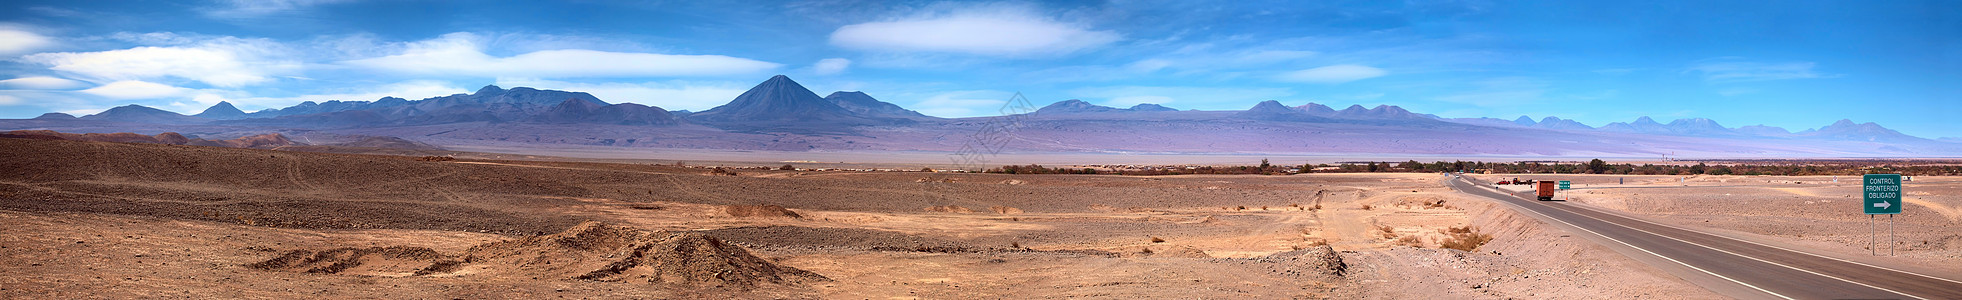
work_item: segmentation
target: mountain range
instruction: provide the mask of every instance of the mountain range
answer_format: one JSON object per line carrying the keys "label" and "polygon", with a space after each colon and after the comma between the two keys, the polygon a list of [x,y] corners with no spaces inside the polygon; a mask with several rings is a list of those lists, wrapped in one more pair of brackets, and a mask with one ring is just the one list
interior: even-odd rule
{"label": "mountain range", "polygon": [[[298,130],[411,138],[439,144],[504,143],[561,143],[618,146],[715,149],[944,151],[958,148],[978,131],[986,131],[991,117],[946,119],[925,115],[857,91],[838,91],[822,97],[786,76],[777,74],[721,106],[699,112],[673,111],[631,103],[611,104],[584,92],[486,86],[474,92],[416,100],[386,97],[371,101],[308,101],[293,106],[247,113],[224,101],[190,116],[137,105],[122,106],[79,118],[54,112],[33,119],[0,121],[0,129],[114,128],[118,126],[156,130],[180,127],[235,131]],[[1243,111],[1182,111],[1152,103],[1118,108],[1071,99],[1041,107],[1018,124],[1016,135],[1030,143],[1008,147],[1025,151],[1104,152],[1416,153],[1421,154],[1575,154],[1595,153],[1637,155],[1684,152],[1718,156],[1941,156],[1962,154],[1962,140],[1917,138],[1874,124],[1842,120],[1823,127],[1796,132],[1762,125],[1728,128],[1711,119],[1691,118],[1662,123],[1647,117],[1595,127],[1551,116],[1540,119],[1448,118],[1413,112],[1391,104],[1368,107],[1353,105],[1339,110],[1315,103],[1292,106],[1267,100]]]}

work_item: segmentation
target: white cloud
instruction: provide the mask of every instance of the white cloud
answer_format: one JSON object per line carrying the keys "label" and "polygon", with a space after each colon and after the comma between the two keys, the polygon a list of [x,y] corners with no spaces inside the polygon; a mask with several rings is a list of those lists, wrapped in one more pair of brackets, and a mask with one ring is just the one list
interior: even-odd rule
{"label": "white cloud", "polygon": [[1836,75],[1821,74],[1813,70],[1816,65],[1812,62],[1801,62],[1771,63],[1740,61],[1733,58],[1721,58],[1723,59],[1708,60],[1694,64],[1683,72],[1688,73],[1699,73],[1707,82],[1740,82],[1797,79],[1822,78],[1836,77]]}
{"label": "white cloud", "polygon": [[52,40],[44,36],[30,32],[18,30],[6,29],[0,29],[0,55],[9,55],[27,52],[54,44]]}
{"label": "white cloud", "polygon": [[140,47],[128,49],[93,52],[65,52],[32,54],[22,58],[28,62],[49,65],[51,69],[103,81],[128,80],[152,80],[168,77],[182,78],[222,87],[236,87],[267,82],[277,75],[295,73],[301,68],[298,62],[283,59],[287,52],[285,47],[269,40],[223,37],[205,40],[194,45],[175,47]]}
{"label": "white cloud", "polygon": [[1282,75],[1278,78],[1285,81],[1317,83],[1341,83],[1387,75],[1387,71],[1372,67],[1360,65],[1344,64],[1346,65],[1334,65],[1314,68],[1291,72]]}
{"label": "white cloud", "polygon": [[814,72],[819,75],[832,75],[842,73],[850,66],[851,62],[850,60],[842,58],[830,58],[820,60],[813,66]]}
{"label": "white cloud", "polygon": [[734,82],[688,82],[684,81],[625,83],[612,82],[606,83],[582,83],[522,78],[499,78],[497,84],[504,87],[531,87],[535,88],[585,92],[609,103],[634,103],[658,107],[668,110],[684,110],[701,111],[725,104],[748,90],[751,86],[747,84]]}
{"label": "white cloud", "polygon": [[992,56],[1026,56],[1065,54],[1100,46],[1119,40],[1120,36],[1116,32],[1090,30],[1080,25],[1066,23],[1042,16],[1030,9],[1009,8],[1003,9],[983,8],[931,15],[924,15],[900,20],[854,24],[841,27],[831,34],[829,43],[841,47],[872,52],[930,52],[970,54]]}
{"label": "white cloud", "polygon": [[177,96],[185,94],[193,90],[168,85],[149,82],[132,80],[114,82],[93,88],[82,90],[80,92],[107,98],[123,100],[136,99],[151,99]]}
{"label": "white cloud", "polygon": [[780,64],[719,55],[680,55],[599,51],[578,49],[545,50],[526,53],[508,57],[495,57],[484,53],[476,35],[467,33],[451,33],[435,39],[413,43],[400,54],[381,57],[343,61],[342,64],[384,71],[415,74],[496,77],[523,77],[546,78],[581,77],[701,76],[715,75],[749,74],[778,68]]}
{"label": "white cloud", "polygon": [[21,104],[23,102],[20,98],[8,95],[0,95],[0,106],[8,106]]}
{"label": "white cloud", "polygon": [[52,77],[37,76],[33,77],[26,77],[4,80],[0,80],[0,87],[11,89],[57,90],[66,89],[72,89],[87,86],[85,82]]}

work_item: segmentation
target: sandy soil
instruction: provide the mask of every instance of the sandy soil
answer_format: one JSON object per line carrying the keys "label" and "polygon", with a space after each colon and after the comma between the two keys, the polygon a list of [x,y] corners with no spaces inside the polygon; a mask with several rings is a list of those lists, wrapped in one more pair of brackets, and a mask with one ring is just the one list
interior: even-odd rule
{"label": "sandy soil", "polygon": [[1860,176],[1713,176],[1507,175],[1482,175],[1486,179],[1534,178],[1575,181],[1570,201],[1608,210],[1644,216],[1669,224],[1742,239],[1925,274],[1962,278],[1962,232],[1962,177],[1916,176],[1903,186],[1905,207],[1902,214],[1894,216],[1895,228],[1894,255],[1888,256],[1888,215],[1876,217],[1879,256],[1872,255],[1869,217],[1861,212]]}
{"label": "sandy soil", "polygon": [[[706,170],[635,164],[474,160],[436,162],[394,157],[177,146],[0,139],[0,257],[0,298],[150,297],[231,298],[550,298],[554,297],[923,298],[1709,298],[1715,295],[1479,199],[1457,194],[1442,186],[1438,174],[1390,174],[1259,176],[1122,176],[743,171],[734,176],[708,174]],[[284,256],[376,247],[428,249],[413,255],[345,258],[356,271],[309,273],[318,265],[256,269]],[[732,265],[729,271],[795,277],[752,285],[666,274],[672,260]],[[591,238],[589,220],[650,233]],[[1492,238],[1470,252],[1440,247],[1467,239],[1463,231]],[[722,271],[683,268],[698,275],[727,279]]]}

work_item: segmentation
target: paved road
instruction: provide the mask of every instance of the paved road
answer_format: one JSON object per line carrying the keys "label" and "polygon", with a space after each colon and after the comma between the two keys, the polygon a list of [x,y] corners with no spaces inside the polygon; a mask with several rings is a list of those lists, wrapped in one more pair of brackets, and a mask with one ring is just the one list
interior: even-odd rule
{"label": "paved road", "polygon": [[1534,201],[1528,193],[1512,194],[1478,185],[1466,177],[1448,181],[1453,188],[1463,192],[1506,202],[1535,214],[1582,229],[1574,234],[1596,235],[1689,268],[1746,287],[1745,294],[1729,296],[1745,298],[1822,299],[1962,299],[1962,281],[1939,278],[1804,253],[1680,228],[1604,212],[1556,201]]}

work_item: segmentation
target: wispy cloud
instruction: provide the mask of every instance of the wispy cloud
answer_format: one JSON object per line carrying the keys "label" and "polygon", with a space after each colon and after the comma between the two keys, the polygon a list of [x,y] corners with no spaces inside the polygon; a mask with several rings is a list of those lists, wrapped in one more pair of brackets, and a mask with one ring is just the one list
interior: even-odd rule
{"label": "wispy cloud", "polygon": [[13,89],[54,90],[72,89],[84,87],[89,84],[83,82],[60,78],[40,76],[32,76],[12,79],[0,80],[0,88]]}
{"label": "wispy cloud", "polygon": [[0,55],[10,55],[24,53],[50,46],[55,44],[53,40],[47,37],[31,32],[21,30],[9,29],[0,29]]}
{"label": "wispy cloud", "polygon": [[1721,58],[1694,63],[1683,72],[1700,74],[1707,82],[1742,82],[1836,77],[1837,75],[1825,74],[1815,71],[1816,64],[1812,62],[1787,62],[1775,63],[1744,61],[1733,58]]}
{"label": "wispy cloud", "polygon": [[82,90],[80,92],[112,99],[124,100],[133,99],[150,99],[181,96],[192,90],[163,84],[133,80],[113,82],[93,88]]}
{"label": "wispy cloud", "polygon": [[820,75],[834,75],[842,73],[848,69],[851,63],[850,59],[838,58],[829,58],[820,60],[813,65],[813,73]]}
{"label": "wispy cloud", "polygon": [[1387,71],[1377,68],[1361,65],[1346,64],[1327,66],[1295,71],[1282,74],[1278,79],[1285,81],[1332,84],[1341,83],[1377,77],[1388,75]]}
{"label": "wispy cloud", "polygon": [[344,65],[405,74],[488,77],[535,77],[554,78],[577,77],[661,77],[751,74],[778,68],[780,64],[722,55],[684,55],[601,51],[578,49],[543,50],[506,57],[496,57],[485,53],[477,35],[468,33],[451,33],[435,39],[414,43],[398,54],[380,57],[350,60],[339,62]]}
{"label": "wispy cloud", "polygon": [[225,19],[252,18],[296,11],[326,4],[354,2],[354,0],[220,0],[203,9],[202,13],[208,17]]}
{"label": "wispy cloud", "polygon": [[163,47],[149,46],[107,51],[42,53],[23,56],[22,61],[50,66],[51,70],[72,74],[93,81],[154,80],[165,78],[178,78],[192,80],[219,87],[236,87],[269,82],[279,75],[294,74],[301,70],[302,63],[288,58],[291,51],[283,45],[270,40],[229,37],[217,37],[189,43],[188,45]]}
{"label": "wispy cloud", "polygon": [[830,43],[839,47],[870,52],[924,52],[953,53],[1005,57],[1021,57],[1066,54],[1100,46],[1120,40],[1122,36],[1112,31],[1091,30],[1086,26],[1059,21],[1043,15],[1034,8],[1023,6],[983,5],[976,7],[964,7],[926,13],[896,20],[847,25],[839,28],[830,35]]}

